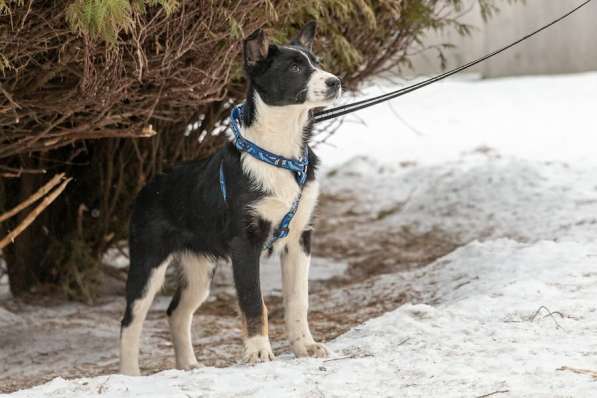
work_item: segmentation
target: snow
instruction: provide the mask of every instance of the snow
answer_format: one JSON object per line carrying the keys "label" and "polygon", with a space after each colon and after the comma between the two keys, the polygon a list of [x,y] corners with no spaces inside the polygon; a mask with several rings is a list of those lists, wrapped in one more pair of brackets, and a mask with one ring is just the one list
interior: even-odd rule
{"label": "snow", "polygon": [[[409,303],[358,326],[328,343],[334,354],[331,359],[295,359],[286,351],[272,363],[221,368],[206,367],[188,372],[171,370],[136,378],[114,375],[68,380],[57,378],[47,384],[7,395],[16,398],[61,397],[252,397],[263,396],[314,397],[478,397],[493,393],[497,397],[597,397],[597,351],[597,302],[594,297],[597,288],[597,160],[594,156],[593,112],[596,104],[597,73],[566,76],[517,78],[482,81],[469,78],[442,82],[394,102],[394,108],[411,127],[407,128],[385,104],[362,113],[369,126],[347,123],[327,141],[338,147],[322,144],[318,149],[327,165],[323,172],[323,193],[350,214],[368,214],[371,222],[341,233],[358,234],[364,231],[392,239],[407,230],[420,234],[437,230],[459,247],[426,266],[409,271],[376,275],[344,289],[333,289],[315,303],[313,310],[336,311],[339,302],[367,306],[371,300],[391,300],[407,291]],[[316,279],[324,280],[346,271],[346,262],[316,259]],[[279,294],[279,280],[272,263],[264,266],[271,294]],[[367,94],[374,94],[380,87],[372,87]]]}
{"label": "snow", "polygon": [[[397,171],[368,160],[369,169],[364,173],[351,169],[350,174],[341,174],[344,178],[330,178],[325,189],[330,193],[340,193],[347,188],[361,193],[364,208],[356,207],[355,211],[376,213],[396,206],[397,202],[403,202],[399,212],[388,214],[384,220],[384,229],[397,229],[405,225],[423,232],[438,226],[449,235],[455,235],[463,242],[481,238],[508,237],[522,241],[545,239],[556,240],[592,240],[597,234],[597,164],[572,167],[562,163],[540,162],[508,157],[492,159],[484,155],[467,155],[457,161],[427,166],[407,167]],[[371,180],[370,175],[377,176]]]}
{"label": "snow", "polygon": [[[485,80],[469,75],[436,83],[390,102],[360,111],[348,117],[340,130],[327,141],[327,145],[319,145],[317,152],[328,166],[338,165],[357,155],[367,155],[383,162],[414,161],[418,163],[438,163],[458,159],[461,153],[485,147],[493,148],[500,154],[541,161],[579,161],[595,159],[594,145],[596,141],[594,113],[597,108],[597,72],[571,75],[522,77]],[[379,78],[361,92],[358,97],[370,97],[396,89],[396,84]],[[404,86],[415,82],[398,82]],[[350,102],[353,98],[347,97],[345,101]]]}
{"label": "snow", "polygon": [[[408,304],[355,328],[329,345],[338,360],[286,359],[257,366],[237,366],[221,369],[207,368],[186,372],[172,370],[146,377],[134,378],[116,375],[66,381],[59,378],[43,386],[12,394],[14,398],[37,397],[216,397],[220,396],[357,397],[379,394],[383,396],[450,397],[477,396],[495,391],[508,391],[515,397],[589,397],[597,391],[597,385],[590,377],[558,369],[565,366],[582,369],[594,367],[597,344],[593,334],[597,324],[594,294],[597,284],[597,274],[592,257],[597,251],[597,245],[543,241],[529,245],[503,239],[485,243],[472,242],[422,270],[402,276],[427,294],[432,286],[439,286],[439,290],[428,298],[429,304]],[[555,313],[545,317],[546,311],[535,314],[542,305]]]}

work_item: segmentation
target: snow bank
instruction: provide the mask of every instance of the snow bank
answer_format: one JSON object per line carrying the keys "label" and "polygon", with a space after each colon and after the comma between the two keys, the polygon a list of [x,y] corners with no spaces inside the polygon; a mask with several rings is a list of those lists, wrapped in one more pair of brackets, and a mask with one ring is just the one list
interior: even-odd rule
{"label": "snow bank", "polygon": [[597,165],[585,165],[573,167],[557,162],[540,162],[510,157],[490,158],[484,155],[467,155],[457,161],[434,165],[394,167],[358,157],[329,172],[333,176],[325,180],[326,194],[339,195],[353,192],[360,196],[360,201],[354,211],[376,213],[398,207],[400,211],[388,212],[383,225],[377,227],[390,231],[398,230],[403,226],[418,229],[420,233],[438,228],[462,242],[468,242],[474,239],[507,238],[531,242],[543,239],[558,240],[593,241],[597,233]]}
{"label": "snow bank", "polygon": [[589,397],[597,391],[597,384],[588,376],[557,369],[565,366],[575,368],[594,368],[597,345],[594,335],[597,325],[595,293],[597,286],[595,260],[597,245],[588,246],[575,243],[542,242],[526,245],[506,239],[483,243],[475,242],[461,248],[424,269],[405,276],[416,280],[421,289],[440,287],[427,304],[407,305],[352,330],[330,344],[337,360],[295,359],[283,358],[271,363],[254,366],[237,366],[223,369],[205,368],[189,372],[171,370],[150,376],[137,378],[116,375],[68,381],[59,378],[42,386],[8,395],[15,398],[59,397],[64,398],[95,397],[251,397],[360,397],[373,395],[415,397],[473,397],[497,391],[510,391],[506,396],[525,397]]}

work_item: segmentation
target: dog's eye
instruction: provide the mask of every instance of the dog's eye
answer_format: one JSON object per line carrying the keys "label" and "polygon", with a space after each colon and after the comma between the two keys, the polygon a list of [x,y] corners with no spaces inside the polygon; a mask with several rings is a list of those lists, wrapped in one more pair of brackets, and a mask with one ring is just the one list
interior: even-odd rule
{"label": "dog's eye", "polygon": [[290,71],[296,73],[301,72],[301,70],[302,70],[300,66],[296,64],[292,64],[290,67]]}

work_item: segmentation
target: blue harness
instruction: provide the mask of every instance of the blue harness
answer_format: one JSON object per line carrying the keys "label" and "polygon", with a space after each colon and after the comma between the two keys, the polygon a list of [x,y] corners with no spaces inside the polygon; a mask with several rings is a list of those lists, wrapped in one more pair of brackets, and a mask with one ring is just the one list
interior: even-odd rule
{"label": "blue harness", "polygon": [[[253,157],[270,165],[288,170],[293,173],[300,188],[299,192],[292,204],[290,209],[282,219],[279,225],[274,231],[272,236],[265,245],[264,250],[272,250],[274,242],[289,235],[289,226],[297,210],[302,195],[302,191],[307,178],[308,160],[308,148],[306,144],[302,158],[296,159],[289,159],[272,153],[260,147],[242,136],[239,125],[239,121],[242,115],[244,105],[242,104],[234,107],[231,114],[230,124],[234,135],[234,146],[241,152],[245,152]],[[222,162],[220,165],[219,176],[220,188],[225,202],[228,201],[225,176]]]}

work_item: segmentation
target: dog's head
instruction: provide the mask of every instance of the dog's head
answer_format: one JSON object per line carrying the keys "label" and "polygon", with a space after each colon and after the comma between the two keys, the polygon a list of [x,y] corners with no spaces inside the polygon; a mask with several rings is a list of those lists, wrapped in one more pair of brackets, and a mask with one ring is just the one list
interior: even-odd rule
{"label": "dog's head", "polygon": [[307,108],[327,106],[341,95],[341,83],[339,78],[328,72],[322,70],[318,58],[311,52],[316,25],[313,21],[306,24],[296,37],[287,45],[270,44],[264,32],[260,29],[251,34],[244,42],[244,62],[247,75],[253,88],[265,103],[272,106],[303,105]]}

